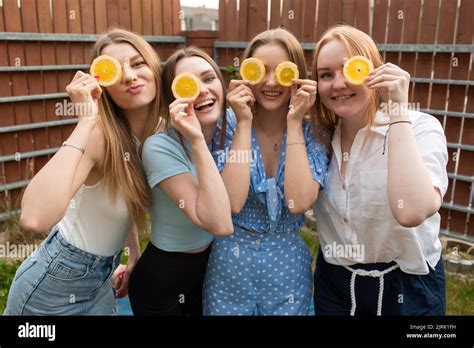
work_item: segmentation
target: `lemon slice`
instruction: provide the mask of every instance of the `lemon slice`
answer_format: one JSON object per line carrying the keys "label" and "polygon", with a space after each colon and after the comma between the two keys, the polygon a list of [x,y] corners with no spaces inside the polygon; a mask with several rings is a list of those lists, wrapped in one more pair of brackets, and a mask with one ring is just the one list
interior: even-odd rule
{"label": "lemon slice", "polygon": [[90,72],[92,76],[99,76],[98,80],[100,85],[104,87],[110,86],[114,84],[121,79],[122,75],[122,70],[121,65],[119,61],[113,57],[106,55],[101,55],[95,58],[90,67]]}
{"label": "lemon slice", "polygon": [[291,86],[293,83],[292,79],[298,79],[299,77],[299,71],[297,66],[294,62],[286,61],[281,63],[276,67],[275,72],[275,78],[280,85],[287,87]]}
{"label": "lemon slice", "polygon": [[240,75],[242,79],[247,81],[253,85],[257,84],[264,78],[265,74],[265,67],[263,63],[260,59],[256,58],[248,58],[243,61],[240,67]]}
{"label": "lemon slice", "polygon": [[348,59],[344,65],[343,72],[344,76],[348,82],[355,85],[359,85],[364,83],[366,78],[370,72],[374,69],[373,64],[370,60],[363,56],[354,56]]}
{"label": "lemon slice", "polygon": [[175,77],[172,83],[172,92],[175,98],[194,98],[198,96],[200,92],[201,87],[201,83],[199,79],[195,75],[191,73],[181,73]]}

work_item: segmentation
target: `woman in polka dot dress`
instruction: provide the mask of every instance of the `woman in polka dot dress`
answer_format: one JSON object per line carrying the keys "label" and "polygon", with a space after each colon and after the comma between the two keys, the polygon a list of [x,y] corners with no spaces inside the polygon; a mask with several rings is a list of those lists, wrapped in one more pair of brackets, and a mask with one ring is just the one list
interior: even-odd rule
{"label": "woman in polka dot dress", "polygon": [[[304,221],[304,213],[316,199],[320,188],[325,186],[328,162],[327,152],[314,136],[309,120],[315,116],[312,111],[316,96],[316,82],[307,79],[306,66],[302,48],[294,36],[283,28],[262,32],[252,40],[244,53],[244,59],[251,57],[259,58],[265,64],[266,72],[262,81],[252,86],[247,81],[231,80],[227,99],[231,107],[227,111],[227,121],[224,149],[212,153],[223,178],[230,199],[233,216],[234,232],[233,236],[216,239],[209,260],[204,287],[204,315],[308,315],[312,292],[311,254],[299,234],[299,230]],[[285,61],[293,61],[298,67],[300,76],[290,88],[279,85],[274,76],[275,67]],[[214,138],[218,144],[220,137],[219,125]]]}

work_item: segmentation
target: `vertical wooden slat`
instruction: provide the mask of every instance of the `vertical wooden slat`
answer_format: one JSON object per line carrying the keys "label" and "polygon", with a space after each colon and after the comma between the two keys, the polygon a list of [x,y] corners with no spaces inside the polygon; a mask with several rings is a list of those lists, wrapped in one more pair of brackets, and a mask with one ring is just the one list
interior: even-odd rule
{"label": "vertical wooden slat", "polygon": [[152,2],[153,22],[153,35],[162,35],[163,33],[163,23],[162,4],[162,0],[156,0]]}
{"label": "vertical wooden slat", "polygon": [[219,40],[226,40],[227,32],[226,27],[227,29],[227,24],[225,20],[224,21],[225,16],[225,12],[227,1],[225,0],[219,0],[219,6],[218,10],[219,18]]}
{"label": "vertical wooden slat", "polygon": [[95,0],[94,2],[95,18],[95,24],[96,32],[98,33],[102,33],[106,31],[107,29],[107,11],[106,0]]}
{"label": "vertical wooden slat", "polygon": [[228,0],[226,6],[225,11],[225,15],[224,19],[227,23],[226,24],[226,28],[228,31],[226,35],[226,40],[232,41],[236,41],[238,37],[238,26],[239,22],[235,20],[237,17],[237,1],[235,0]]}
{"label": "vertical wooden slat", "polygon": [[314,30],[315,41],[319,40],[321,36],[328,27],[328,19],[327,15],[329,8],[329,0],[319,0],[317,4],[317,17]]}
{"label": "vertical wooden slat", "polygon": [[302,26],[302,30],[301,37],[302,42],[309,43],[315,42],[314,31],[316,20],[316,2],[311,0],[304,0],[303,3]]}
{"label": "vertical wooden slat", "polygon": [[355,2],[356,9],[355,10],[355,19],[354,26],[358,28],[360,30],[370,35],[370,1],[368,0],[359,0]]}
{"label": "vertical wooden slat", "polygon": [[81,24],[82,28],[82,32],[85,34],[92,34],[96,33],[95,26],[94,0],[81,0],[80,4],[81,8],[81,18],[82,22]]}
{"label": "vertical wooden slat", "polygon": [[386,33],[388,14],[388,0],[374,0],[373,21],[373,26],[371,36],[375,42],[381,44],[386,42]]}
{"label": "vertical wooden slat", "polygon": [[106,4],[107,10],[106,15],[107,13],[107,27],[117,27],[120,25],[119,18],[119,4],[118,0],[106,0]]}
{"label": "vertical wooden slat", "polygon": [[[271,0],[270,21],[270,29],[276,28],[280,26],[281,14],[281,0]],[[239,15],[241,15],[240,10],[239,11]],[[239,2],[242,3],[242,0]],[[245,0],[246,3],[247,0]]]}
{"label": "vertical wooden slat", "polygon": [[346,24],[351,25],[353,26],[355,22],[355,17],[356,7],[355,0],[343,0],[342,7],[342,22]]}
{"label": "vertical wooden slat", "polygon": [[249,17],[252,20],[249,20],[249,26],[248,31],[249,39],[253,38],[254,36],[263,31],[267,30],[268,26],[268,3],[265,1],[249,0]]}
{"label": "vertical wooden slat", "polygon": [[328,10],[327,14],[328,20],[328,27],[341,23],[342,19],[342,0],[330,0],[328,6]]}
{"label": "vertical wooden slat", "polygon": [[[30,0],[22,1],[21,14],[23,21],[23,32],[38,32],[39,27],[37,17],[37,10],[36,1]],[[41,51],[39,43],[35,42],[25,43],[25,49],[26,65],[32,66],[37,66],[42,65],[41,56]],[[44,93],[43,80],[43,75],[41,72],[31,71],[26,74],[29,94],[40,94]],[[31,101],[29,102],[31,117],[31,122],[42,122],[46,120],[44,101]],[[47,148],[47,135],[45,129],[36,129],[32,131],[33,138],[32,136],[33,147],[35,150]],[[22,169],[23,175],[23,179],[27,179],[30,177],[25,177],[25,173]],[[24,163],[28,161],[23,161]]]}
{"label": "vertical wooden slat", "polygon": [[[413,44],[417,44],[417,38],[419,23],[419,16],[421,9],[421,0],[415,0],[409,1],[405,0],[404,9],[403,28],[402,43]],[[416,53],[406,52],[400,54],[400,67],[408,72],[412,76],[416,76]],[[409,90],[410,100],[413,100],[414,86],[412,85]]]}
{"label": "vertical wooden slat", "polygon": [[[391,0],[390,5],[388,24],[389,29],[387,36],[387,44],[397,44],[401,43],[402,36],[402,32],[404,13],[404,0]],[[387,52],[385,56],[385,61],[390,62],[397,65],[400,65],[399,60],[400,53],[396,52]]]}
{"label": "vertical wooden slat", "polygon": [[[172,18],[172,3],[169,1],[163,1],[163,20],[164,26],[163,24],[164,35],[173,35]],[[132,2],[132,8],[134,7]],[[132,21],[132,26],[133,24],[133,19]]]}
{"label": "vertical wooden slat", "polygon": [[[461,1],[458,18],[457,29],[455,33],[454,40],[454,44],[473,44],[473,39],[472,13],[474,12],[474,4],[470,1]],[[472,69],[470,59],[470,54],[455,53],[452,58],[450,78],[454,79],[469,80],[469,70]],[[458,111],[464,111],[465,107],[464,103],[467,96],[467,103],[469,103],[468,86],[449,85],[449,110]],[[456,180],[454,192],[454,202],[467,206],[472,203],[471,191],[473,192],[472,182],[467,182]],[[471,144],[474,144],[473,120],[456,118],[460,125],[456,141],[465,144],[468,139],[465,135],[471,136]],[[471,175],[474,173],[473,152],[463,151],[459,159],[458,173]],[[474,223],[474,217],[465,214],[465,217],[459,223],[460,225],[456,232],[468,234],[468,225]],[[470,104],[474,103],[471,99]],[[448,118],[449,121],[454,118]]]}
{"label": "vertical wooden slat", "polygon": [[143,12],[142,10],[143,20],[143,35],[152,35],[153,31],[152,24],[153,20],[152,13],[152,0],[143,0],[142,6]]}
{"label": "vertical wooden slat", "polygon": [[[94,5],[93,0],[81,0],[82,33],[87,34],[95,34],[95,20]],[[90,52],[92,45],[91,43],[84,43],[83,46],[83,55],[85,63],[89,63],[90,56]]]}
{"label": "vertical wooden slat", "polygon": [[[53,32],[53,22],[49,0],[39,0],[37,1],[39,28],[40,32],[49,33]],[[41,60],[43,65],[56,65],[55,52],[55,44],[51,42],[43,42],[41,45]],[[43,72],[44,93],[54,93],[58,92],[58,86],[57,73],[53,71]],[[54,103],[57,101],[51,100],[44,101],[45,115],[46,120],[50,119],[52,120],[56,119],[55,114]],[[61,138],[61,131],[60,127],[50,127],[45,129],[47,140],[46,148],[50,147],[50,139],[56,137]],[[44,166],[48,160],[48,156],[43,156],[35,158],[35,172],[39,171]]]}
{"label": "vertical wooden slat", "polygon": [[[419,44],[431,44],[435,42],[436,28],[439,4],[439,0],[424,0],[422,8],[422,15],[420,25],[420,29]],[[433,55],[432,53],[418,53],[417,57],[416,72],[416,77],[430,78],[432,69]],[[415,84],[413,101],[420,103],[420,107],[424,109],[429,108],[429,100],[430,88],[429,84]]]}
{"label": "vertical wooden slat", "polygon": [[[142,2],[139,0],[131,0],[131,21],[132,31],[138,33],[138,34],[142,34],[143,29],[142,22]],[[170,8],[170,3],[168,2],[166,7]]]}
{"label": "vertical wooden slat", "polygon": [[[4,8],[4,12],[5,30],[11,32],[17,32],[21,31],[20,13],[17,1],[9,0],[3,2]],[[29,109],[25,103],[13,103],[10,108],[6,108],[1,118],[9,121],[9,125],[21,123],[28,123],[28,119],[24,119],[28,116]],[[2,143],[2,149],[5,155],[10,155],[26,149],[31,149],[31,142],[24,144],[24,137],[19,137],[17,133],[10,133],[5,136]],[[15,66],[15,63],[21,62],[21,66],[25,64],[25,58],[22,44],[18,42],[10,42],[7,47],[8,66]],[[17,73],[12,73],[10,79],[12,95],[23,95],[27,94],[27,85],[25,76]],[[18,161],[10,161],[5,163],[5,172],[6,182],[12,182],[21,180],[21,168]],[[6,204],[11,205],[12,203],[10,194],[8,195]]]}
{"label": "vertical wooden slat", "polygon": [[[55,33],[68,33],[67,12],[67,5],[65,0],[53,0],[53,25]],[[59,65],[67,65],[71,64],[70,51],[70,46],[69,42],[58,42],[55,44],[56,52],[56,59],[55,63]],[[58,147],[65,139],[68,132],[60,126],[61,132],[49,132],[49,147]],[[57,92],[64,92],[66,86],[71,82],[71,72],[65,71],[57,71],[58,81]],[[57,120],[54,105],[57,102],[61,102],[64,100],[57,100],[47,102],[48,119],[53,120]]]}
{"label": "vertical wooden slat", "polygon": [[[240,6],[238,14],[238,40],[240,41],[244,41],[248,40],[248,20],[249,16],[248,11],[248,0],[240,0]],[[275,3],[280,0],[272,0],[272,5],[274,1]],[[279,19],[278,17],[278,21],[279,23]]]}
{"label": "vertical wooden slat", "polygon": [[[73,33],[82,34],[82,28],[81,17],[82,17],[80,0],[68,0],[67,3],[68,25],[68,32]],[[85,62],[84,51],[84,44],[80,42],[72,42],[70,44],[71,64],[82,64]]]}
{"label": "vertical wooden slat", "polygon": [[283,1],[281,17],[281,26],[287,29],[290,29],[292,20],[291,17],[291,11],[293,11],[292,0],[281,0]]}
{"label": "vertical wooden slat", "polygon": [[179,18],[180,4],[180,0],[171,0],[172,2],[172,35],[179,35],[181,32],[181,23]]}
{"label": "vertical wooden slat", "polygon": [[[131,24],[130,11],[131,13],[130,6],[130,0],[119,0],[119,26],[124,29],[131,30]],[[150,15],[153,15],[152,11],[150,11]],[[160,19],[156,18],[157,22],[158,21]]]}

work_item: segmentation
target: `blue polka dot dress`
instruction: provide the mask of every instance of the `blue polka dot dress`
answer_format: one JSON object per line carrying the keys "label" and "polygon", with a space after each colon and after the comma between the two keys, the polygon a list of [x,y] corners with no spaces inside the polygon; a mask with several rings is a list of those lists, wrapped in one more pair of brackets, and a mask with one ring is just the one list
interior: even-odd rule
{"label": "blue polka dot dress", "polygon": [[[231,237],[215,238],[207,268],[204,286],[203,307],[204,315],[308,315],[312,293],[311,255],[306,245],[299,235],[299,230],[304,222],[304,215],[291,215],[284,202],[284,174],[286,131],[283,137],[278,169],[275,178],[267,178],[254,128],[252,128],[252,145],[250,189],[245,205],[239,213],[233,215],[234,232]],[[303,124],[307,153],[313,177],[323,188],[327,179],[328,156],[323,147],[314,137],[309,123]],[[220,147],[221,127],[219,123],[214,139],[213,156],[220,171],[223,170],[237,124],[233,111],[229,108],[226,113],[227,121],[224,149]]]}

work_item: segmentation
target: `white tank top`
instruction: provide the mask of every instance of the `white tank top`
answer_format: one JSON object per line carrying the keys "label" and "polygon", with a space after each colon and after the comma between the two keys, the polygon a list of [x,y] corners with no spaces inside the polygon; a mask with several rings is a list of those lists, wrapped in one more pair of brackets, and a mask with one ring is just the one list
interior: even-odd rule
{"label": "white tank top", "polygon": [[64,217],[58,224],[61,234],[66,241],[80,249],[99,256],[111,256],[123,248],[125,240],[132,226],[132,218],[128,211],[125,200],[122,195],[118,193],[115,203],[109,198],[109,194],[102,179],[97,184],[90,186],[82,185],[71,201]]}

